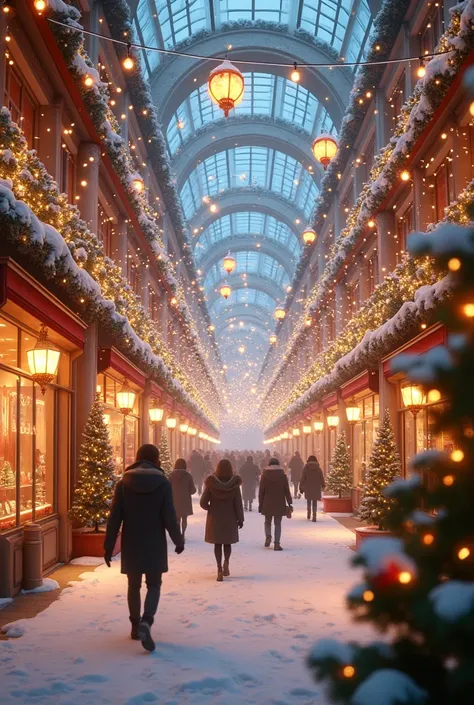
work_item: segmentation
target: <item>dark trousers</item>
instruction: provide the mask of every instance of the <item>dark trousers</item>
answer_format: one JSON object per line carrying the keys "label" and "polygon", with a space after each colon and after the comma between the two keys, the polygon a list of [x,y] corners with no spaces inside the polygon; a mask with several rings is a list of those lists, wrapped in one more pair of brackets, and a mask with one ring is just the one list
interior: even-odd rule
{"label": "dark trousers", "polygon": [[312,514],[314,516],[316,516],[317,510],[317,500],[313,500],[309,499],[307,501],[307,510],[308,516]]}
{"label": "dark trousers", "polygon": [[299,482],[293,482],[294,490],[294,496],[295,500],[298,496],[299,488]]}
{"label": "dark trousers", "polygon": [[253,500],[244,500],[244,509],[252,511],[252,506]]}
{"label": "dark trousers", "polygon": [[277,516],[265,515],[265,522],[264,526],[265,530],[265,536],[270,539],[272,535],[272,518],[274,522],[274,543],[280,543],[281,536],[282,520],[282,516]]}
{"label": "dark trousers", "polygon": [[[146,580],[147,590],[144,606],[143,619],[151,625],[157,610],[159,602],[162,582],[162,573],[147,573],[145,576]],[[139,622],[141,615],[141,599],[140,592],[142,581],[142,574],[128,574],[128,592],[127,594],[130,617],[130,622]]]}

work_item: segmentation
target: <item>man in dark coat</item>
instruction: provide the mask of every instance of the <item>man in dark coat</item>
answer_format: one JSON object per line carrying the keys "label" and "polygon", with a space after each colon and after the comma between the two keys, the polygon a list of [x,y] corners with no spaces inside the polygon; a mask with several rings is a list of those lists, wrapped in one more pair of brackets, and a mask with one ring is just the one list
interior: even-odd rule
{"label": "man in dark coat", "polygon": [[279,551],[283,550],[280,543],[281,535],[281,524],[283,516],[288,516],[289,509],[292,512],[292,499],[287,476],[276,458],[272,458],[269,462],[269,466],[265,468],[260,479],[259,496],[259,512],[265,516],[265,547],[269,547],[272,540],[271,524],[273,519],[275,531],[274,550]]}
{"label": "man in dark coat", "polygon": [[322,499],[322,491],[325,487],[325,482],[323,473],[316,456],[310,455],[303,469],[300,485],[300,491],[304,494],[307,501],[307,519],[310,520],[312,515],[312,521],[316,523],[317,517],[317,501]]}
{"label": "man in dark coat", "polygon": [[245,463],[241,467],[239,473],[242,479],[242,492],[245,512],[246,510],[252,511],[252,504],[256,496],[256,491],[258,484],[259,476],[260,472],[259,467],[255,464],[252,456],[248,456]]}
{"label": "man in dark coat", "polygon": [[[141,641],[145,649],[152,652],[156,647],[151,635],[151,629],[158,606],[162,580],[162,574],[168,571],[168,564],[166,530],[176,547],[176,553],[181,554],[184,549],[184,541],[180,532],[173,503],[172,488],[159,465],[159,452],[155,445],[145,444],[138,449],[135,463],[126,470],[121,480],[117,483],[111,511],[108,519],[104,549],[106,563],[110,568],[113,548],[119,532],[122,526],[121,553],[121,572],[128,577],[128,604],[132,628],[131,637]],[[140,593],[143,573],[146,577],[147,591],[143,615],[140,619],[141,604]]]}
{"label": "man in dark coat", "polygon": [[291,479],[294,489],[294,498],[297,499],[299,492],[299,485],[303,471],[304,463],[298,451],[295,451],[294,455],[289,462],[288,466],[290,470]]}
{"label": "man in dark coat", "polygon": [[203,482],[205,477],[206,465],[203,457],[197,450],[193,450],[189,459],[188,463],[188,467],[198,491],[198,494],[201,495],[202,493]]}

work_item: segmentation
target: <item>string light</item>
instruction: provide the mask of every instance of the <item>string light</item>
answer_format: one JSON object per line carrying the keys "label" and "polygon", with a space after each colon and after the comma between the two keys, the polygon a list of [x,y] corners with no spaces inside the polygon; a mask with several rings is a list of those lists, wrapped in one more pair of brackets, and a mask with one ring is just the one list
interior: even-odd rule
{"label": "string light", "polygon": [[448,263],[448,267],[450,271],[455,272],[459,271],[462,265],[460,260],[457,258],[451,258]]}
{"label": "string light", "polygon": [[434,542],[434,535],[429,533],[423,536],[423,543],[428,546],[433,544]]}
{"label": "string light", "polygon": [[355,669],[352,665],[348,665],[343,668],[343,676],[346,678],[350,678],[354,677],[355,673]]}
{"label": "string light", "polygon": [[413,577],[411,573],[407,571],[401,571],[398,577],[399,582],[404,585],[408,584],[412,581],[412,577]]}
{"label": "string light", "polygon": [[135,66],[135,62],[131,55],[130,54],[131,44],[130,42],[127,46],[127,55],[123,61],[122,64],[124,69],[128,71],[132,70]]}
{"label": "string light", "polygon": [[84,83],[86,87],[90,87],[94,85],[94,80],[92,76],[88,74],[84,79]]}
{"label": "string light", "polygon": [[443,477],[443,484],[448,487],[452,486],[454,484],[455,480],[455,479],[453,475],[447,475]]}
{"label": "string light", "polygon": [[403,170],[400,175],[400,179],[404,182],[408,182],[410,180],[411,176],[409,171],[407,170]]}
{"label": "string light", "polygon": [[464,458],[464,452],[460,449],[455,449],[451,454],[451,460],[456,463],[462,462]]}
{"label": "string light", "polygon": [[297,67],[297,62],[294,62],[294,66],[293,70],[290,75],[291,82],[292,81],[296,83],[300,82],[301,78],[301,75]]}
{"label": "string light", "polygon": [[470,556],[471,552],[469,548],[465,547],[463,547],[458,551],[457,555],[458,557],[461,561],[465,560]]}
{"label": "string light", "polygon": [[40,13],[44,12],[47,8],[47,4],[46,0],[35,0],[34,2],[34,6],[36,10]]}
{"label": "string light", "polygon": [[371,602],[374,600],[375,596],[372,590],[365,590],[363,594],[363,600],[366,602]]}

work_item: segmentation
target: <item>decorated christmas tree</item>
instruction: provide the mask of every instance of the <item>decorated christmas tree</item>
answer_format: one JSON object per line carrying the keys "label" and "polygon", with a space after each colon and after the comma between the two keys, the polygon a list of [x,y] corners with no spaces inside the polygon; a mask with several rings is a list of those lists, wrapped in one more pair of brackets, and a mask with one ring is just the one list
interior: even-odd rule
{"label": "decorated christmas tree", "polygon": [[78,460],[79,479],[74,492],[73,504],[70,513],[71,518],[79,522],[82,526],[91,527],[97,532],[100,526],[106,522],[110,508],[114,485],[114,467],[112,450],[109,439],[109,433],[103,415],[103,408],[99,394],[97,394],[89,415],[84,432]]}
{"label": "decorated christmas tree", "polygon": [[388,513],[393,501],[383,493],[385,488],[401,475],[401,467],[400,458],[395,439],[389,412],[386,410],[381,424],[378,430],[377,437],[372,449],[366,478],[363,488],[363,496],[359,510],[359,518],[369,524],[377,526],[381,530],[386,529],[385,524]]}
{"label": "decorated christmas tree", "polygon": [[9,488],[15,486],[15,474],[10,463],[4,460],[0,468],[0,487]]}
{"label": "decorated christmas tree", "polygon": [[160,449],[160,464],[165,473],[166,476],[170,475],[172,471],[173,467],[166,429],[163,427],[161,436]]}
{"label": "decorated christmas tree", "polygon": [[337,439],[330,466],[330,471],[327,478],[325,492],[329,495],[336,495],[340,498],[344,495],[348,495],[352,487],[352,477],[350,456],[344,432],[341,432]]}
{"label": "decorated christmas tree", "polygon": [[386,635],[386,640],[363,645],[325,640],[314,647],[310,662],[317,678],[327,682],[333,702],[353,705],[472,705],[474,697],[474,374],[474,229],[444,223],[431,233],[413,235],[408,242],[413,255],[433,255],[446,270],[452,294],[442,316],[449,330],[448,342],[421,355],[402,355],[391,364],[393,371],[405,373],[412,383],[422,388],[428,401],[448,400],[437,413],[435,433],[445,439],[445,450],[429,449],[412,459],[410,477],[395,482],[384,491],[394,502],[385,523],[395,536],[391,538],[374,538],[363,543],[353,562],[364,570],[363,581],[349,592],[348,603],[356,619],[371,623]]}

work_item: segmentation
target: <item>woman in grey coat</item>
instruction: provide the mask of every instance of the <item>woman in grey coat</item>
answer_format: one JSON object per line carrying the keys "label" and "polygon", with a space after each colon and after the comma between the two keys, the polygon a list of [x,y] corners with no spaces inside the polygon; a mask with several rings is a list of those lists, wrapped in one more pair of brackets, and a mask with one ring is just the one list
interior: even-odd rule
{"label": "woman in grey coat", "polygon": [[[201,507],[208,512],[206,522],[205,541],[214,545],[214,549],[217,565],[217,581],[222,581],[224,576],[230,576],[229,564],[231,553],[231,545],[239,541],[238,529],[242,529],[244,522],[244,513],[240,487],[242,483],[241,477],[233,474],[231,463],[226,458],[218,463],[215,473],[206,478],[203,492],[200,502]],[[222,557],[224,549],[224,564],[222,564]]]}
{"label": "woman in grey coat", "polygon": [[312,521],[316,523],[317,517],[317,501],[321,501],[322,491],[325,487],[325,482],[323,472],[315,455],[310,455],[304,467],[300,483],[300,491],[304,494],[307,501],[307,519],[310,520],[312,514]]}
{"label": "woman in grey coat", "polygon": [[273,518],[275,532],[274,541],[274,550],[279,551],[283,550],[280,543],[281,535],[281,524],[283,516],[291,515],[292,507],[292,499],[288,479],[283,469],[280,465],[278,459],[272,458],[269,462],[269,466],[263,470],[260,482],[259,493],[259,512],[265,516],[265,547],[269,547],[272,540],[272,532],[271,527]]}
{"label": "woman in grey coat", "polygon": [[193,515],[192,497],[196,492],[196,488],[191,473],[187,471],[187,465],[185,460],[181,458],[176,460],[175,467],[169,478],[172,488],[173,500],[177,517],[183,537],[184,538],[187,527],[187,517]]}

